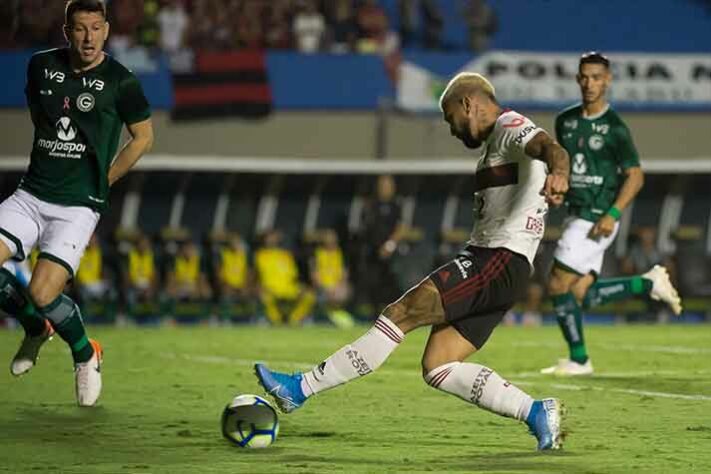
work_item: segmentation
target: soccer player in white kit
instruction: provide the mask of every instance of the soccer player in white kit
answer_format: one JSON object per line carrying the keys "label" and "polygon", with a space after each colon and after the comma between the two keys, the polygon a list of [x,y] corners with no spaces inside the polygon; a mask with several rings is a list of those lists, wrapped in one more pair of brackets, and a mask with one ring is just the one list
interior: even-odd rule
{"label": "soccer player in white kit", "polygon": [[398,346],[408,332],[422,326],[432,326],[422,360],[422,372],[425,382],[431,386],[495,413],[525,422],[537,440],[539,450],[558,449],[562,446],[560,401],[553,398],[537,400],[505,380],[490,368],[464,360],[483,347],[493,329],[527,286],[533,258],[543,234],[547,203],[560,204],[568,187],[569,161],[567,153],[545,132],[527,118],[513,111],[501,109],[496,99],[493,87],[485,77],[474,73],[461,73],[450,81],[440,100],[441,111],[453,134],[469,148],[482,148],[475,174],[475,203],[476,221],[468,245],[456,258],[434,271],[384,310],[370,330],[357,340],[337,351],[310,371],[291,375],[272,371],[262,364],[255,364],[256,376],[284,413],[293,411],[315,394],[363,376],[377,369]]}

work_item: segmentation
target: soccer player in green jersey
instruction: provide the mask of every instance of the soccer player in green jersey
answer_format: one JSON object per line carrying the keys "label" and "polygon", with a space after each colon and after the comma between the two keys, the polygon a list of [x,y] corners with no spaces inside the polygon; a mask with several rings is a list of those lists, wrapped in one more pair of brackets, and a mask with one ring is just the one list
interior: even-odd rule
{"label": "soccer player in green jersey", "polygon": [[542,373],[561,375],[588,375],[593,373],[593,366],[588,356],[583,336],[582,311],[592,306],[635,296],[647,296],[667,303],[677,315],[681,313],[681,301],[664,267],[656,266],[643,275],[623,278],[598,279],[605,251],[612,243],[618,230],[621,214],[642,188],[644,179],[637,152],[627,126],[607,102],[606,92],[612,80],[609,59],[596,51],[581,55],[577,79],[582,97],[582,103],[565,109],[556,117],[555,128],[557,140],[568,152],[571,162],[570,186],[565,198],[569,215],[554,255],[555,259],[548,284],[558,322],[570,351],[569,358],[559,360],[557,365],[543,369]]}
{"label": "soccer player in green jersey", "polygon": [[[28,64],[26,94],[34,129],[34,137],[29,166],[16,192],[0,204],[0,264],[10,259],[24,260],[35,246],[39,247],[39,257],[28,287],[21,285],[10,272],[0,269],[0,308],[18,318],[25,331],[25,336],[11,364],[11,373],[17,377],[34,367],[41,346],[56,332],[70,347],[74,364],[77,401],[80,406],[94,406],[100,394],[102,349],[98,342],[87,337],[78,306],[62,292],[65,285],[76,273],[81,257],[103,211],[107,208],[109,187],[126,173],[152,145],[153,135],[149,106],[139,83],[133,74],[102,51],[109,32],[104,0],[69,0],[66,5],[64,31],[69,47],[39,52],[33,56]],[[132,137],[114,159],[124,124]]]}

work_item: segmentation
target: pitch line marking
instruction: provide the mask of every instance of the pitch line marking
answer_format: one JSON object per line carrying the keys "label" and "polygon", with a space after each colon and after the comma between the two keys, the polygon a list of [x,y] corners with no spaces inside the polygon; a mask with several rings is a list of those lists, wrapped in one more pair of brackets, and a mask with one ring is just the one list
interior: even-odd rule
{"label": "pitch line marking", "polygon": [[[711,401],[711,396],[699,394],[685,394],[651,391],[617,388],[606,388],[594,386],[569,384],[551,383],[550,387],[566,390],[578,391],[589,390],[604,392],[609,392],[665,398],[700,401]],[[181,359],[194,362],[213,364],[231,364],[251,367],[257,361],[250,359],[242,359],[219,356],[197,356],[182,354],[169,353],[165,352],[160,355],[170,359]],[[310,369],[315,365],[300,362],[277,360],[270,360],[270,364],[283,365],[300,369]],[[402,375],[406,373],[410,373],[415,374],[416,372],[399,369],[379,369],[377,373]],[[523,376],[525,379],[527,373],[514,374],[511,378],[514,383],[518,385],[535,385],[541,382],[523,381],[514,380]],[[640,372],[640,374],[650,374],[646,372]]]}
{"label": "pitch line marking", "polygon": [[[711,349],[705,348],[697,348],[681,346],[668,346],[660,345],[642,346],[628,345],[606,344],[592,344],[592,347],[600,347],[604,349],[646,352],[659,353],[682,354],[711,354]],[[550,347],[557,346],[557,344],[553,343],[522,341],[511,344],[515,346],[528,347]]]}

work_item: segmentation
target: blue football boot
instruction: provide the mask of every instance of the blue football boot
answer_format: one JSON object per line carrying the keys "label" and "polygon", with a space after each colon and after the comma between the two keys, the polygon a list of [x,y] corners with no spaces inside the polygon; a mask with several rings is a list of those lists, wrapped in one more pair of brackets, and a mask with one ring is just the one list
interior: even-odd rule
{"label": "blue football boot", "polygon": [[550,398],[535,401],[532,407],[526,422],[529,428],[530,433],[536,437],[538,441],[538,450],[556,450],[562,448],[563,439],[561,426],[562,424],[563,408],[561,403],[558,399]]}
{"label": "blue football boot", "polygon": [[303,376],[300,374],[288,374],[270,371],[265,365],[258,363],[254,366],[256,376],[260,383],[267,393],[273,398],[280,410],[284,413],[290,413],[303,405],[307,398],[304,394],[301,388],[301,383]]}

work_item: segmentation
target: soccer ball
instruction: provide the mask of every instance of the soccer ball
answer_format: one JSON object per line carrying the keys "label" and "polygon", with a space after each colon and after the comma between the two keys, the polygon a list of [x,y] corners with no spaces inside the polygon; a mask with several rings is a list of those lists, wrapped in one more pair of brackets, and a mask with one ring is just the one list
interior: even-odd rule
{"label": "soccer ball", "polygon": [[223,436],[240,447],[247,448],[266,448],[276,440],[279,430],[279,424],[277,412],[267,400],[256,395],[248,394],[236,396],[223,410],[221,421]]}

